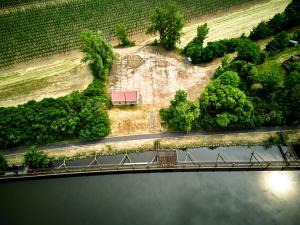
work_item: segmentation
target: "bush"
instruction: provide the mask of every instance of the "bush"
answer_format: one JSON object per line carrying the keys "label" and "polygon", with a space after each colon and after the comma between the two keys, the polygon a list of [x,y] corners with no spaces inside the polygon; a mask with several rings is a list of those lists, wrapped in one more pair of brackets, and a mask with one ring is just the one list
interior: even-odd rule
{"label": "bush", "polygon": [[6,160],[3,155],[0,154],[0,172],[5,172],[7,169],[8,165]]}
{"label": "bush", "polygon": [[119,46],[123,47],[130,46],[134,46],[135,44],[135,42],[129,40],[128,35],[127,27],[123,24],[118,24],[116,27],[116,35],[119,40]]}
{"label": "bush", "polygon": [[240,38],[234,38],[230,39],[226,39],[218,41],[213,42],[209,42],[205,48],[201,47],[203,46],[194,42],[190,42],[185,48],[184,50],[184,54],[189,57],[191,57],[193,65],[194,64],[198,64],[204,62],[210,62],[216,58],[221,57],[223,57],[225,54],[234,52],[239,45],[240,43]]}
{"label": "bush", "polygon": [[269,42],[266,46],[266,50],[269,54],[273,55],[277,52],[281,51],[288,47],[289,43],[289,38],[287,33],[283,31],[283,32],[280,33],[276,35],[275,36],[272,41]]}
{"label": "bush", "polygon": [[250,32],[249,38],[252,40],[257,40],[262,39],[271,35],[272,33],[272,31],[269,26],[265,21],[260,22],[256,27],[252,28],[254,29]]}
{"label": "bush", "polygon": [[256,64],[261,64],[265,60],[265,56],[263,52],[261,52],[260,47],[258,44],[247,39],[243,39],[237,49],[238,53],[236,60],[240,60]]}
{"label": "bush", "polygon": [[32,147],[28,149],[24,155],[24,159],[25,163],[28,167],[32,169],[43,168],[47,168],[53,165],[47,154],[41,151],[39,151],[34,147]]}

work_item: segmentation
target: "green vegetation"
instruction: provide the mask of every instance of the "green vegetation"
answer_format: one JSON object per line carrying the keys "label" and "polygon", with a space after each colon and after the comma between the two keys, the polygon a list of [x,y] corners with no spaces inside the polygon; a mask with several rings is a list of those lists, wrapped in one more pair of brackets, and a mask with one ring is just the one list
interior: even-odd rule
{"label": "green vegetation", "polygon": [[128,28],[129,35],[145,32],[146,28],[150,25],[149,12],[158,6],[164,7],[173,2],[177,4],[178,8],[184,15],[186,20],[198,17],[215,12],[218,10],[224,10],[230,7],[241,3],[254,1],[252,0],[200,0],[196,1],[192,0],[163,0],[165,1],[153,0],[79,0],[73,1],[68,0],[55,3],[42,3],[28,7],[24,10],[21,8],[8,9],[4,12],[0,12],[0,32],[1,36],[0,49],[0,67],[36,58],[64,52],[79,48],[80,44],[79,34],[84,29],[88,29],[95,30],[100,29],[108,40],[114,38],[116,25],[122,23]]}
{"label": "green vegetation", "polygon": [[184,19],[183,15],[179,12],[176,5],[175,4],[171,4],[166,8],[157,7],[152,13],[150,17],[151,22],[152,22],[151,26],[147,29],[147,34],[154,34],[159,33],[159,44],[165,48],[165,49],[170,50],[174,49],[176,47],[176,43],[180,42],[181,31],[184,25]]}
{"label": "green vegetation", "polygon": [[135,45],[135,42],[134,41],[130,41],[128,37],[128,32],[127,27],[123,24],[118,24],[116,27],[116,35],[119,41],[119,46],[122,47],[130,46],[130,47]]}
{"label": "green vegetation", "polygon": [[[262,63],[266,56],[255,43],[245,38],[239,41],[238,54],[236,58],[232,60],[228,59],[228,56],[222,60],[222,66],[217,69],[215,73],[215,78],[206,88],[199,99],[199,108],[195,113],[200,116],[193,119],[192,125],[188,124],[194,129],[233,128],[245,128],[282,125],[291,124],[296,124],[300,122],[299,112],[300,104],[300,66],[299,62],[290,61],[288,66],[289,70],[285,71],[282,66],[283,62],[292,56],[300,53],[299,47],[289,48],[278,54],[268,58]],[[169,114],[168,120],[163,113],[161,115],[170,127],[179,130],[183,130],[171,124],[174,121],[182,121],[181,114],[177,113]],[[176,105],[180,105],[188,100],[175,98]],[[162,109],[161,112],[167,112],[172,111],[172,102],[170,108]],[[281,33],[275,39],[285,35]],[[190,115],[194,112],[189,111]]]}
{"label": "green vegetation", "polygon": [[0,174],[2,170],[2,172],[5,171],[6,171],[8,166],[7,161],[4,157],[4,156],[0,154]]}
{"label": "green vegetation", "polygon": [[300,1],[298,0],[292,0],[292,1],[287,7],[283,13],[279,13],[277,14],[272,18],[268,21],[263,21],[256,26],[251,32],[249,37],[253,40],[257,40],[262,39],[277,33],[300,23]]}
{"label": "green vegetation", "polygon": [[259,64],[263,62],[266,56],[265,52],[261,51],[260,46],[243,35],[239,38],[224,39],[222,40],[212,42],[208,42],[206,47],[203,47],[204,40],[207,36],[209,30],[206,23],[205,25],[198,26],[197,31],[197,36],[190,42],[187,45],[184,49],[182,53],[191,58],[193,64],[198,64],[204,62],[210,62],[216,58],[225,56],[227,53],[231,53],[237,51],[239,60],[245,60],[251,62],[255,64]]}
{"label": "green vegetation", "polygon": [[102,34],[101,31],[94,32],[90,30],[83,30],[80,37],[81,39],[81,43],[80,50],[85,53],[86,53],[83,59],[83,61],[90,61],[93,72],[94,75],[98,78],[104,81],[106,81],[108,74],[112,67],[113,61],[115,57],[111,44],[107,43]]}
{"label": "green vegetation", "polygon": [[24,155],[24,159],[25,165],[26,165],[31,169],[43,168],[47,168],[51,166],[52,164],[53,163],[45,152],[39,151],[34,147],[32,147],[28,149]]}
{"label": "green vegetation", "polygon": [[89,139],[107,136],[110,132],[110,122],[107,112],[110,102],[105,90],[105,83],[106,77],[111,67],[114,54],[110,45],[105,42],[100,32],[94,33],[90,31],[84,31],[82,35],[82,50],[86,52],[85,60],[90,60],[96,79],[82,92],[74,92],[67,96],[55,99],[47,98],[39,102],[31,101],[25,104],[16,107],[0,108],[0,148],[3,148],[26,144],[24,145],[42,144],[69,139]]}
{"label": "green vegetation", "polygon": [[169,126],[169,128],[176,130],[187,131],[185,132],[191,131],[193,123],[194,123],[195,119],[199,117],[200,112],[198,103],[196,102],[188,101],[187,98],[187,93],[184,91],[180,90],[176,92],[175,99],[171,101],[171,105],[169,108],[160,110],[160,113],[162,120],[166,121]]}

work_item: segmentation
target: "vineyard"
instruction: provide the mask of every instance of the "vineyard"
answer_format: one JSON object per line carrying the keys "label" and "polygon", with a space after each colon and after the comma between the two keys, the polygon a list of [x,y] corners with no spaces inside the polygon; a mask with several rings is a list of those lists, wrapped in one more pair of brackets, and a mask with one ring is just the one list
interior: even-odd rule
{"label": "vineyard", "polygon": [[94,30],[98,29],[102,30],[106,38],[110,40],[114,38],[114,33],[115,25],[119,23],[123,23],[128,27],[130,35],[144,32],[149,23],[148,16],[155,6],[165,6],[172,2],[176,3],[185,16],[186,20],[213,13],[219,10],[226,10],[232,6],[247,2],[255,1],[253,0],[197,0],[164,0],[166,1],[152,0],[79,0],[77,1],[66,1],[55,4],[45,3],[41,3],[37,6],[33,5],[24,9],[15,7],[10,9],[0,10],[0,31],[1,35],[0,50],[0,67],[5,66],[39,57],[43,57],[76,49],[79,47],[79,35],[82,30],[86,28]]}

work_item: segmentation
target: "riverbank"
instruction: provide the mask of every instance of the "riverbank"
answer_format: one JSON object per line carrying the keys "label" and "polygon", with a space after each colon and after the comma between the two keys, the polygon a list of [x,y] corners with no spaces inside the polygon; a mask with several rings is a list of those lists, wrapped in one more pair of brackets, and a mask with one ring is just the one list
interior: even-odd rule
{"label": "riverbank", "polygon": [[[214,148],[218,146],[243,146],[266,145],[278,144],[282,141],[279,131],[260,131],[256,132],[250,131],[245,131],[245,133],[216,134],[196,135],[174,137],[154,138],[112,142],[81,144],[75,144],[75,143],[64,146],[51,147],[51,149],[43,148],[40,149],[47,152],[48,156],[55,160],[84,158],[96,155],[109,155],[129,153],[138,152],[153,151],[155,142],[160,142],[160,150],[181,149],[207,147]],[[293,144],[300,143],[300,128],[296,128],[292,130],[284,131],[286,135],[286,143]],[[9,165],[21,165],[23,162],[23,153],[14,154],[6,155]]]}

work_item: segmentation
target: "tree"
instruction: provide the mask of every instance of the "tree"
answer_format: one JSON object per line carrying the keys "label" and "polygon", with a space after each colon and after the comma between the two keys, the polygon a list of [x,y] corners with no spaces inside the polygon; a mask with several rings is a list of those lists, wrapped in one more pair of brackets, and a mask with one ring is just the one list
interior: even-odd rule
{"label": "tree", "polygon": [[278,13],[276,14],[275,14],[273,18],[270,19],[268,23],[270,28],[272,31],[272,33],[277,33],[284,29],[286,21],[286,17],[284,13]]}
{"label": "tree", "polygon": [[181,31],[184,25],[184,19],[183,15],[179,12],[176,5],[175,4],[171,4],[166,8],[157,7],[150,16],[150,20],[152,24],[147,30],[146,34],[155,34],[158,32],[160,37],[159,42],[165,49],[170,50],[174,49],[176,47],[176,43],[180,41]]}
{"label": "tree", "polygon": [[26,152],[24,156],[25,162],[26,165],[30,167],[29,168],[33,169],[40,168],[46,168],[51,166],[52,164],[51,160],[49,158],[46,153],[42,152],[43,151],[39,151],[34,147],[30,147]]}
{"label": "tree", "polygon": [[134,42],[129,40],[128,35],[127,27],[123,24],[118,24],[116,27],[116,35],[119,40],[119,46],[125,47],[128,46],[134,46],[135,43]]}
{"label": "tree", "polygon": [[266,47],[266,51],[270,53],[270,54],[274,54],[276,52],[281,51],[288,47],[289,43],[289,38],[287,33],[283,31],[284,32],[278,33],[280,34],[275,35],[274,39],[267,44]]}
{"label": "tree", "polygon": [[2,171],[6,171],[8,166],[7,162],[3,155],[0,154],[0,173]]}
{"label": "tree", "polygon": [[227,71],[225,72],[219,76],[217,81],[216,82],[220,81],[221,84],[226,85],[231,85],[233,87],[237,87],[239,86],[241,81],[240,82],[240,78],[238,74],[238,73],[231,71]]}
{"label": "tree", "polygon": [[101,31],[94,32],[90,30],[83,30],[80,36],[81,44],[80,49],[81,51],[86,53],[83,59],[83,61],[90,61],[95,76],[105,81],[108,75],[108,74],[112,67],[113,61],[115,57],[111,44],[107,43],[103,36]]}
{"label": "tree", "polygon": [[207,25],[207,23],[206,23],[202,25],[197,27],[197,36],[185,46],[184,50],[184,54],[188,55],[192,53],[195,46],[197,46],[197,48],[203,48],[203,44],[205,39],[206,39],[207,35],[208,35],[209,29]]}
{"label": "tree", "polygon": [[298,0],[292,0],[292,1],[287,7],[284,12],[286,16],[287,22],[287,23],[289,26],[293,26],[299,24],[300,20],[300,1]]}
{"label": "tree", "polygon": [[161,118],[168,124],[170,128],[175,130],[186,131],[186,132],[191,131],[193,125],[195,120],[199,117],[200,113],[200,111],[199,106],[197,102],[188,101],[187,98],[187,94],[186,92],[182,90],[178,90],[175,95],[175,99],[171,101],[171,105],[169,108],[161,109],[160,112]]}
{"label": "tree", "polygon": [[[208,128],[230,128],[245,127],[249,127],[253,125],[253,112],[254,108],[251,102],[247,97],[243,91],[236,87],[231,86],[226,84],[228,80],[227,80],[224,85],[220,79],[221,76],[207,86],[207,87],[201,96],[199,100],[202,113],[199,119],[199,124],[201,124],[201,127]],[[231,72],[230,75],[222,75],[225,77],[230,77],[230,80],[237,75]],[[236,81],[236,78],[232,79]]]}
{"label": "tree", "polygon": [[249,38],[252,40],[257,40],[262,39],[271,35],[272,33],[271,29],[270,29],[268,24],[264,21],[261,22],[254,28],[253,29],[250,33]]}
{"label": "tree", "polygon": [[252,41],[245,38],[237,48],[238,54],[236,59],[238,60],[242,60],[248,62],[256,64],[259,64],[263,62],[264,60],[264,58],[259,45]]}

